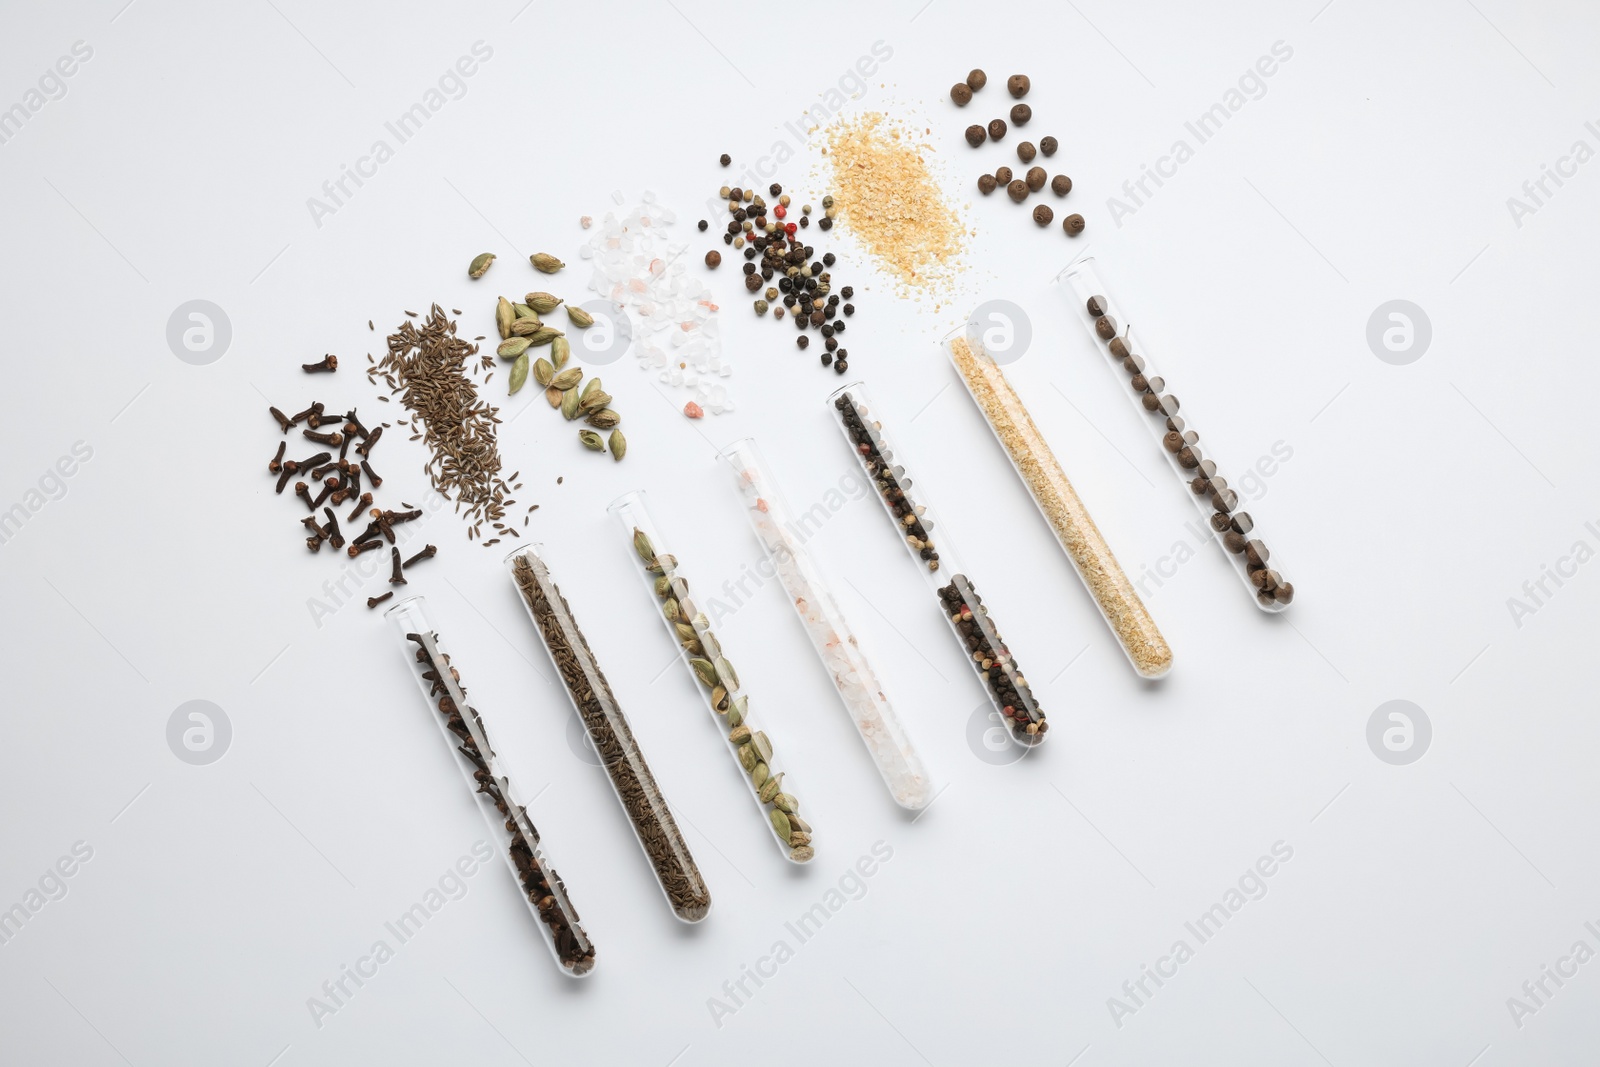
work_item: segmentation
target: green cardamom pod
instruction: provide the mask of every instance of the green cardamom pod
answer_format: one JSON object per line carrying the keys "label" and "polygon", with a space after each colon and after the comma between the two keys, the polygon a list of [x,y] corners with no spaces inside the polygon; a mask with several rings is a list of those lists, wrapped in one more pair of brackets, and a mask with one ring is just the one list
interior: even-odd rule
{"label": "green cardamom pod", "polygon": [[769,811],[769,817],[773,828],[781,840],[787,841],[793,831],[789,820],[785,813],[776,809]]}
{"label": "green cardamom pod", "polygon": [[554,256],[544,253],[536,253],[530,256],[530,261],[535,268],[541,272],[549,274],[554,274],[563,268],[565,264]]}
{"label": "green cardamom pod", "polygon": [[509,394],[516,394],[524,384],[528,376],[530,363],[528,354],[524,352],[514,363],[509,376]]}
{"label": "green cardamom pod", "polygon": [[663,602],[663,613],[669,622],[675,622],[677,617],[678,609],[678,602],[674,599],[670,597]]}
{"label": "green cardamom pod", "polygon": [[502,339],[511,336],[510,329],[515,317],[515,313],[510,302],[503,296],[498,299],[496,310],[496,321],[499,334]]}
{"label": "green cardamom pod", "polygon": [[[689,661],[692,668],[702,684],[708,687],[715,685],[716,680],[714,667],[708,660],[694,658]],[[668,603],[673,603],[669,599]]]}
{"label": "green cardamom pod", "polygon": [[726,714],[726,718],[730,728],[735,728],[742,725],[747,704],[747,699],[742,697],[732,703]]}
{"label": "green cardamom pod", "polygon": [[514,336],[531,337],[544,328],[541,320],[536,317],[526,317],[514,320],[510,328],[510,332]]}
{"label": "green cardamom pod", "polygon": [[720,713],[726,710],[729,704],[729,698],[728,691],[720,685],[712,688],[711,698],[713,707]]}
{"label": "green cardamom pod", "polygon": [[569,422],[578,417],[578,402],[577,391],[574,387],[562,391],[560,408],[563,415]]}
{"label": "green cardamom pod", "polygon": [[[621,420],[621,415],[608,407],[591,413],[586,420],[587,424],[595,428],[608,430],[617,426]],[[580,402],[580,411],[583,406]]]}
{"label": "green cardamom pod", "polygon": [[[721,652],[720,645],[714,635],[708,631],[704,631],[703,638],[704,643],[707,649],[707,654],[714,662],[721,657]],[[693,626],[689,624],[692,631]]]}
{"label": "green cardamom pod", "polygon": [[759,798],[762,803],[770,803],[780,793],[782,772],[763,783],[756,783],[760,789]]}
{"label": "green cardamom pod", "polygon": [[759,761],[757,754],[748,743],[737,748],[737,754],[741,765],[747,772],[751,772]]}
{"label": "green cardamom pod", "polygon": [[547,314],[552,312],[562,303],[562,299],[546,292],[531,292],[525,295],[525,302],[536,311],[541,314]]}
{"label": "green cardamom pod", "polygon": [[[680,643],[686,646],[694,645],[698,642],[698,638],[692,627],[681,623],[674,623],[675,630]],[[657,581],[666,581],[664,578]]]}
{"label": "green cardamom pod", "polygon": [[[589,394],[587,398],[580,398],[580,410],[588,414],[593,414],[608,409],[613,398],[607,393],[601,391]],[[613,411],[617,421],[610,424],[613,426],[620,422],[620,416]],[[602,428],[610,429],[610,425]]]}
{"label": "green cardamom pod", "polygon": [[493,253],[484,252],[478,255],[472,259],[469,265],[469,278],[474,279],[482,278],[496,257]]}
{"label": "green cardamom pod", "polygon": [[585,400],[601,388],[601,379],[597,377],[592,377],[585,385],[580,396],[580,398]]}
{"label": "green cardamom pod", "polygon": [[780,792],[774,797],[773,802],[776,807],[786,813],[793,813],[797,807],[797,801],[792,795]]}
{"label": "green cardamom pod", "polygon": [[676,557],[668,553],[655,557],[647,563],[646,568],[652,575],[664,575],[667,569],[676,569]]}
{"label": "green cardamom pod", "polygon": [[595,451],[604,451],[604,442],[597,433],[589,430],[579,430],[579,439],[585,448]]}
{"label": "green cardamom pod", "polygon": [[[554,374],[551,380],[551,386],[564,390],[576,389],[583,376],[582,368],[572,367]],[[579,393],[578,398],[581,404],[582,393]]]}
{"label": "green cardamom pod", "polygon": [[555,371],[549,361],[541,357],[535,361],[532,367],[534,379],[540,386],[548,389],[551,385]]}
{"label": "green cardamom pod", "polygon": [[793,829],[800,832],[811,833],[813,828],[807,823],[796,813],[788,813],[790,824]]}
{"label": "green cardamom pod", "polygon": [[563,335],[554,337],[551,341],[552,358],[556,360],[558,366],[564,365],[571,354],[570,341]]}
{"label": "green cardamom pod", "polygon": [[651,541],[645,532],[636,527],[633,533],[633,546],[642,560],[648,563],[656,554]]}
{"label": "green cardamom pod", "polygon": [[626,440],[620,429],[613,429],[608,439],[608,443],[614,460],[620,462],[624,457],[627,447]]}
{"label": "green cardamom pod", "polygon": [[535,346],[549,344],[562,335],[561,331],[546,325],[541,325],[535,332],[529,335],[531,343]]}
{"label": "green cardamom pod", "polygon": [[746,727],[740,726],[731,730],[728,739],[732,744],[738,745],[742,745],[750,741],[752,736],[751,731]]}
{"label": "green cardamom pod", "polygon": [[762,790],[771,779],[771,774],[769,766],[763,762],[757,764],[751,773],[751,777],[752,783],[758,790]]}
{"label": "green cardamom pod", "polygon": [[512,337],[502,342],[497,348],[497,352],[500,357],[506,359],[514,359],[522,355],[531,344],[526,337]]}
{"label": "green cardamom pod", "polygon": [[658,598],[663,598],[670,594],[672,588],[670,580],[665,575],[654,578],[654,590]]}
{"label": "green cardamom pod", "polygon": [[592,325],[594,321],[593,317],[586,310],[568,305],[566,309],[568,317],[574,327],[585,329]]}
{"label": "green cardamom pod", "polygon": [[752,739],[752,743],[756,748],[758,753],[762,759],[770,762],[773,750],[770,741],[767,737],[764,732],[757,732]]}
{"label": "green cardamom pod", "polygon": [[794,848],[809,845],[811,841],[811,835],[800,831],[796,831],[790,834],[789,842],[790,846]]}
{"label": "green cardamom pod", "polygon": [[530,317],[538,318],[536,313],[529,305],[522,303],[515,303],[512,305],[513,309],[514,318],[518,319]]}
{"label": "green cardamom pod", "polygon": [[730,689],[738,689],[740,685],[739,679],[731,664],[725,659],[717,659],[716,664],[719,675]]}
{"label": "green cardamom pod", "polygon": [[790,855],[791,860],[798,863],[803,863],[811,861],[815,856],[813,848],[808,845],[792,848]]}
{"label": "green cardamom pod", "polygon": [[699,630],[709,630],[709,621],[703,613],[698,613],[689,621]]}
{"label": "green cardamom pod", "polygon": [[561,408],[564,397],[563,391],[547,386],[545,393],[546,398],[552,408]]}

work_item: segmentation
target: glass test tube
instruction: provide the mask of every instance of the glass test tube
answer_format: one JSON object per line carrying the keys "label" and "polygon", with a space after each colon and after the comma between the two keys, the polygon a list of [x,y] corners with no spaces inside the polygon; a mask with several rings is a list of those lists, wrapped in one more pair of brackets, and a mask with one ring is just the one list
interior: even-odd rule
{"label": "glass test tube", "polygon": [[711,902],[709,891],[613,693],[542,556],[542,546],[535,544],[514,551],[505,559],[526,610],[586,730],[674,914],[684,922],[698,922],[707,916]]}
{"label": "glass test tube", "polygon": [[1146,678],[1159,678],[1171,669],[1173,653],[1014,389],[974,332],[964,326],[945,338],[945,350],[971,396],[1009,458],[1137,673]]}
{"label": "glass test tube", "polygon": [[1218,472],[1218,463],[1202,454],[1198,435],[1179,414],[1179,398],[1166,389],[1166,382],[1145,353],[1141,353],[1125,317],[1119,322],[1090,256],[1070,264],[1057,278],[1085,327],[1097,341],[1106,345],[1111,359],[1107,367],[1120,368],[1130,387],[1129,394],[1177,475],[1184,484],[1258,607],[1272,613],[1284,610],[1294,598],[1295,587],[1283,577],[1281,563],[1255,531],[1251,514],[1237,509],[1239,497]]}
{"label": "glass test tube", "polygon": [[920,572],[938,598],[940,607],[969,665],[974,670],[1014,740],[1023,745],[1037,745],[1047,737],[1048,723],[1019,667],[946,538],[947,530],[934,537],[937,526],[923,489],[912,493],[913,481],[889,440],[861,381],[841,388],[830,396],[828,405],[869,480],[873,483],[889,518]]}
{"label": "glass test tube", "polygon": [[628,539],[629,554],[659,609],[658,614],[729,743],[729,750],[765,824],[785,857],[798,863],[812,860],[812,826],[799,814],[795,787],[775,757],[772,741],[749,710],[749,696],[742,691],[738,675],[725,656],[706,616],[693,605],[688,584],[649,512],[643,490],[620,496],[609,508]]}
{"label": "glass test tube", "polygon": [[917,811],[929,804],[937,793],[903,725],[831,593],[822,574],[795,533],[785,503],[753,439],[743,439],[720,453],[735,473],[737,485],[747,505],[749,520],[774,570],[894,800],[903,807]]}
{"label": "glass test tube", "polygon": [[386,612],[396,630],[413,673],[430,707],[436,706],[438,727],[454,752],[460,770],[474,786],[481,811],[496,837],[508,837],[507,862],[523,890],[529,909],[540,922],[553,955],[564,973],[577,978],[589,974],[595,963],[595,949],[582,928],[562,880],[543,855],[538,834],[501,759],[490,744],[482,718],[466,697],[460,674],[441,645],[437,631],[428,623],[424,598],[415,595],[397,603]]}

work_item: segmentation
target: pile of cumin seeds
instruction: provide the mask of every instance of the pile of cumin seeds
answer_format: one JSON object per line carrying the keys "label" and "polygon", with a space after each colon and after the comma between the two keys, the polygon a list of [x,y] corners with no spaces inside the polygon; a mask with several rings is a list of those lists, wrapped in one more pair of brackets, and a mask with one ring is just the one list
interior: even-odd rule
{"label": "pile of cumin seeds", "polygon": [[[374,384],[381,378],[413,416],[412,425],[431,452],[424,469],[434,488],[455,503],[471,524],[466,535],[488,546],[499,542],[499,534],[521,535],[505,523],[506,508],[516,502],[509,496],[522,483],[501,476],[502,464],[497,445],[498,408],[479,398],[477,385],[469,375],[469,364],[480,373],[494,364],[487,354],[478,360],[479,345],[457,336],[455,323],[436,302],[420,325],[409,318],[387,337],[387,353],[367,371]],[[494,535],[484,540],[486,523]]]}

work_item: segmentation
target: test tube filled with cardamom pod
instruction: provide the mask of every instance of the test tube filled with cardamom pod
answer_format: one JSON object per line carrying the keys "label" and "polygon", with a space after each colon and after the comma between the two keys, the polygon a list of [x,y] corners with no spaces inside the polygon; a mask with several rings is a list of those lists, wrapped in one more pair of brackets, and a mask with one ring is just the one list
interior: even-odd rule
{"label": "test tube filled with cardamom pod", "polygon": [[424,598],[415,595],[394,605],[386,614],[399,637],[407,660],[446,741],[454,753],[457,765],[475,791],[480,809],[496,838],[507,840],[506,858],[560,968],[571,977],[589,975],[595,963],[595,949],[582,927],[562,881],[543,854],[540,835],[533,825],[505,764],[490,742],[482,717],[467,699],[465,684],[427,616]]}
{"label": "test tube filled with cardamom pod", "polygon": [[1134,335],[1121,310],[1112,304],[1091,256],[1070,264],[1057,278],[1070,304],[1097,344],[1104,346],[1109,357],[1107,365],[1128,387],[1127,393],[1179,479],[1185,486],[1258,608],[1273,613],[1282,611],[1294,600],[1295,587],[1283,576],[1281,562],[1268,548],[1249,513],[1238,509],[1239,497],[1219,471],[1209,443],[1202,449],[1198,432],[1190,425],[1191,414],[1181,404]]}
{"label": "test tube filled with cardamom pod", "polygon": [[1037,745],[1047,737],[1048,723],[1019,667],[949,541],[947,528],[935,534],[938,527],[923,489],[915,487],[903,461],[888,439],[881,418],[859,380],[838,390],[829,397],[829,407],[868,479],[874,486],[897,535],[938,600],[941,610],[963,652],[1015,742],[1028,746]]}
{"label": "test tube filled with cardamom pod", "polygon": [[909,735],[832,594],[821,571],[805,549],[782,495],[753,440],[744,438],[720,453],[732,469],[753,528],[766,554],[763,576],[777,576],[894,800],[905,809],[919,810],[930,804],[936,792]]}
{"label": "test tube filled with cardamom pod", "polygon": [[996,360],[986,350],[972,322],[949,334],[943,345],[955,369],[1113,633],[1137,673],[1144,678],[1159,678],[1171,670],[1173,653],[1026,408]]}
{"label": "test tube filled with cardamom pod", "polygon": [[798,790],[776,756],[774,744],[754,710],[706,615],[697,609],[677,558],[668,548],[648,509],[645,493],[637,490],[620,497],[609,506],[627,539],[628,551],[658,609],[657,613],[717,722],[764,824],[786,858],[799,864],[813,859],[812,826],[799,812]]}
{"label": "test tube filled with cardamom pod", "polygon": [[505,558],[515,585],[556,671],[597,753],[674,914],[687,923],[705,919],[711,904],[710,892],[642,753],[620,705],[544,559],[542,546],[535,544],[514,551]]}

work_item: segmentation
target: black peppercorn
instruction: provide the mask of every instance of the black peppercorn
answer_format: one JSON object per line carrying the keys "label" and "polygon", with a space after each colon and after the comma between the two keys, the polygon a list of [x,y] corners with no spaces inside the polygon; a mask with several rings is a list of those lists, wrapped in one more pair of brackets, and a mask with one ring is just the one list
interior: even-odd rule
{"label": "black peppercorn", "polygon": [[834,364],[834,368],[836,372],[842,375],[847,371],[847,361],[842,357],[844,353],[840,353],[841,358],[837,359]]}
{"label": "black peppercorn", "polygon": [[823,366],[827,366],[831,364],[833,360],[832,354],[825,352],[820,355],[820,361]]}
{"label": "black peppercorn", "polygon": [[836,353],[836,358],[841,361],[847,360],[848,354],[847,349],[839,348]]}
{"label": "black peppercorn", "polygon": [[850,300],[853,296],[853,287],[849,286],[846,286],[842,288],[840,295],[846,300]]}
{"label": "black peppercorn", "polygon": [[810,218],[807,216],[802,216],[799,222],[800,228],[808,228],[810,224]]}
{"label": "black peppercorn", "polygon": [[970,87],[964,83],[955,83],[950,90],[950,96],[957,106],[965,106],[972,98],[972,92]]}
{"label": "black peppercorn", "polygon": [[731,156],[725,153],[720,156],[720,162],[723,167],[728,167],[731,163]]}
{"label": "black peppercorn", "polygon": [[1010,117],[1013,124],[1019,126],[1025,125],[1031,118],[1031,107],[1023,103],[1018,103],[1011,108],[1010,113]]}
{"label": "black peppercorn", "polygon": [[1006,123],[1000,119],[995,119],[990,122],[988,126],[988,137],[996,141],[1003,139],[1007,131]]}
{"label": "black peppercorn", "polygon": [[1066,175],[1062,174],[1058,174],[1051,181],[1051,189],[1058,196],[1065,196],[1072,190],[1072,180]]}
{"label": "black peppercorn", "polygon": [[708,221],[703,219],[698,222],[698,228],[702,233],[708,229]]}
{"label": "black peppercorn", "polygon": [[852,316],[855,310],[853,304],[845,303],[842,308],[844,316]]}
{"label": "black peppercorn", "polygon": [[837,321],[832,324],[833,329],[836,334],[844,332],[846,328],[846,324],[842,321]]}
{"label": "black peppercorn", "polygon": [[830,322],[825,322],[820,326],[820,331],[825,338],[832,338],[837,331],[835,326]]}
{"label": "black peppercorn", "polygon": [[797,346],[801,349],[807,348],[809,344],[809,336],[802,334],[796,338]]}
{"label": "black peppercorn", "polygon": [[833,266],[836,262],[836,257],[834,253],[829,252],[824,255],[822,261],[825,266]]}
{"label": "black peppercorn", "polygon": [[1007,88],[1012,96],[1019,99],[1027,95],[1032,85],[1027,75],[1011,75],[1007,81]]}
{"label": "black peppercorn", "polygon": [[724,234],[723,237],[725,244],[731,245],[734,238],[734,234],[730,232]]}
{"label": "black peppercorn", "polygon": [[772,183],[769,188],[769,194],[774,197],[778,196],[783,192],[781,184],[777,183]]}
{"label": "black peppercorn", "polygon": [[1045,157],[1050,157],[1054,155],[1058,148],[1058,142],[1056,138],[1052,136],[1047,136],[1041,139],[1039,146],[1041,152]]}
{"label": "black peppercorn", "polygon": [[831,218],[823,217],[818,224],[820,229],[824,231],[832,230],[833,222]]}
{"label": "black peppercorn", "polygon": [[965,137],[968,143],[973,147],[977,147],[983,144],[987,138],[984,127],[975,124],[968,127],[965,132]]}
{"label": "black peppercorn", "polygon": [[[746,274],[754,274],[757,268],[754,263],[747,262],[744,266],[743,271]],[[751,250],[747,249],[747,253]]]}

